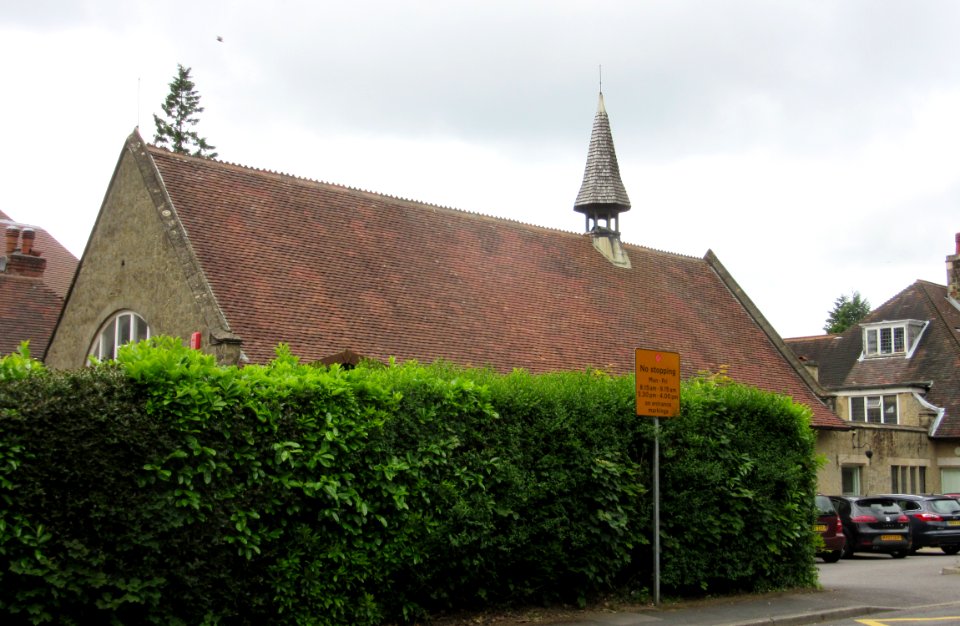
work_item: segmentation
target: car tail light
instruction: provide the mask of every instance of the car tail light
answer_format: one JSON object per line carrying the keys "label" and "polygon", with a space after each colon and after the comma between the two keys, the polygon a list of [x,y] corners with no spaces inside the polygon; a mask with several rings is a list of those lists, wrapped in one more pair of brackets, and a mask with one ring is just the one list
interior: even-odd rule
{"label": "car tail light", "polygon": [[878,521],[876,517],[869,515],[860,515],[854,516],[850,520],[854,523],[875,523]]}
{"label": "car tail light", "polygon": [[838,517],[837,516],[836,523],[836,533],[841,534],[843,531],[842,520]]}
{"label": "car tail light", "polygon": [[931,513],[918,513],[915,517],[920,520],[926,522],[936,522],[943,521],[943,518],[939,515]]}

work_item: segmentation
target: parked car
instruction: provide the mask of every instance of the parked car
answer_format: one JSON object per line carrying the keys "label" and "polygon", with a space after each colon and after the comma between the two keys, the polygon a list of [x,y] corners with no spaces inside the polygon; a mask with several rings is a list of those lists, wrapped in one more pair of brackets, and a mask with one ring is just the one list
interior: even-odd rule
{"label": "parked car", "polygon": [[835,563],[841,558],[846,541],[841,520],[832,502],[826,495],[816,495],[815,504],[818,514],[818,518],[815,524],[815,529],[823,540],[823,548],[816,554],[827,563]]}
{"label": "parked car", "polygon": [[892,494],[887,496],[895,500],[910,520],[912,539],[912,552],[924,547],[939,547],[945,554],[952,555],[960,553],[960,501],[947,495],[924,495]]}
{"label": "parked car", "polygon": [[873,496],[829,496],[840,516],[846,541],[843,553],[843,557],[849,557],[858,552],[877,552],[890,554],[893,558],[902,558],[907,556],[911,547],[910,521],[893,498]]}

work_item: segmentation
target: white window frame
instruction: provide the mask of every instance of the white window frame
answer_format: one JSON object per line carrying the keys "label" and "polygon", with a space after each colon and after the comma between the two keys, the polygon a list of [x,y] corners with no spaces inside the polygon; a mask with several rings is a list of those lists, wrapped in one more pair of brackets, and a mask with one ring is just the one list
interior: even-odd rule
{"label": "white window frame", "polygon": [[[848,397],[848,409],[849,421],[860,423],[894,425],[899,425],[899,394],[893,393],[886,394],[874,394],[852,395]],[[859,411],[863,419],[855,419],[855,408],[858,404],[863,409]],[[871,419],[871,413],[875,413],[879,418]],[[889,412],[893,415],[892,420],[888,419]]]}
{"label": "white window frame", "polygon": [[101,361],[112,360],[116,358],[118,348],[124,344],[150,338],[151,334],[150,327],[142,316],[131,310],[123,310],[112,315],[98,330],[92,342],[89,355]]}
{"label": "white window frame", "polygon": [[878,358],[898,356],[904,356],[909,359],[913,354],[929,322],[918,320],[901,320],[899,321],[886,321],[861,325],[863,334],[863,347],[861,358]]}
{"label": "white window frame", "polygon": [[[853,495],[851,496],[861,495],[862,475],[862,465],[841,465],[841,490],[843,495]],[[848,473],[851,484],[850,489],[844,489],[844,479]]]}
{"label": "white window frame", "polygon": [[955,493],[960,492],[960,467],[941,467],[941,488],[940,493]]}

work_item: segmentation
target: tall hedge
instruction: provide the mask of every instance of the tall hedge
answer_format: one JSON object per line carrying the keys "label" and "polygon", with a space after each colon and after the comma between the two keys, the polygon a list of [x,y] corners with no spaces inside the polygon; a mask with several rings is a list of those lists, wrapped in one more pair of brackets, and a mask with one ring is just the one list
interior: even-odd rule
{"label": "tall hedge", "polygon": [[662,435],[661,488],[663,493],[661,537],[665,562],[661,584],[678,591],[761,591],[816,584],[813,554],[811,507],[816,491],[815,435],[810,425],[810,410],[784,397],[734,383],[724,375],[693,380],[681,387],[681,419],[664,422]]}
{"label": "tall hedge", "polygon": [[[410,621],[444,610],[496,605],[584,601],[597,594],[651,586],[651,422],[634,415],[634,379],[590,371],[533,376],[521,371],[506,375],[439,364],[366,365],[350,370],[303,365],[282,346],[271,365],[225,368],[174,340],[159,338],[123,348],[118,362],[70,372],[49,372],[21,354],[0,360],[0,609],[12,623],[297,624],[374,624]],[[662,586],[669,594],[772,589],[815,584],[811,534],[815,466],[808,410],[785,399],[714,377],[683,384],[680,419],[661,421]]]}

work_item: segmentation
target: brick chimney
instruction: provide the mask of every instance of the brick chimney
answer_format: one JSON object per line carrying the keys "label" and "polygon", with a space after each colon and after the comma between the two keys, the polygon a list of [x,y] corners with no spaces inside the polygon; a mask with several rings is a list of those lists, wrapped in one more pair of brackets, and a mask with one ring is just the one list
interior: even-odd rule
{"label": "brick chimney", "polygon": [[[46,259],[41,257],[39,251],[33,250],[33,244],[35,237],[35,231],[29,227],[21,229],[15,226],[9,226],[6,230],[6,244],[5,249],[6,253],[0,264],[0,271],[10,275],[17,275],[34,278],[39,278],[43,276],[46,264]],[[17,248],[20,242],[20,249]]]}
{"label": "brick chimney", "polygon": [[955,234],[955,253],[946,257],[947,278],[947,284],[948,296],[956,301],[960,302],[960,233]]}

